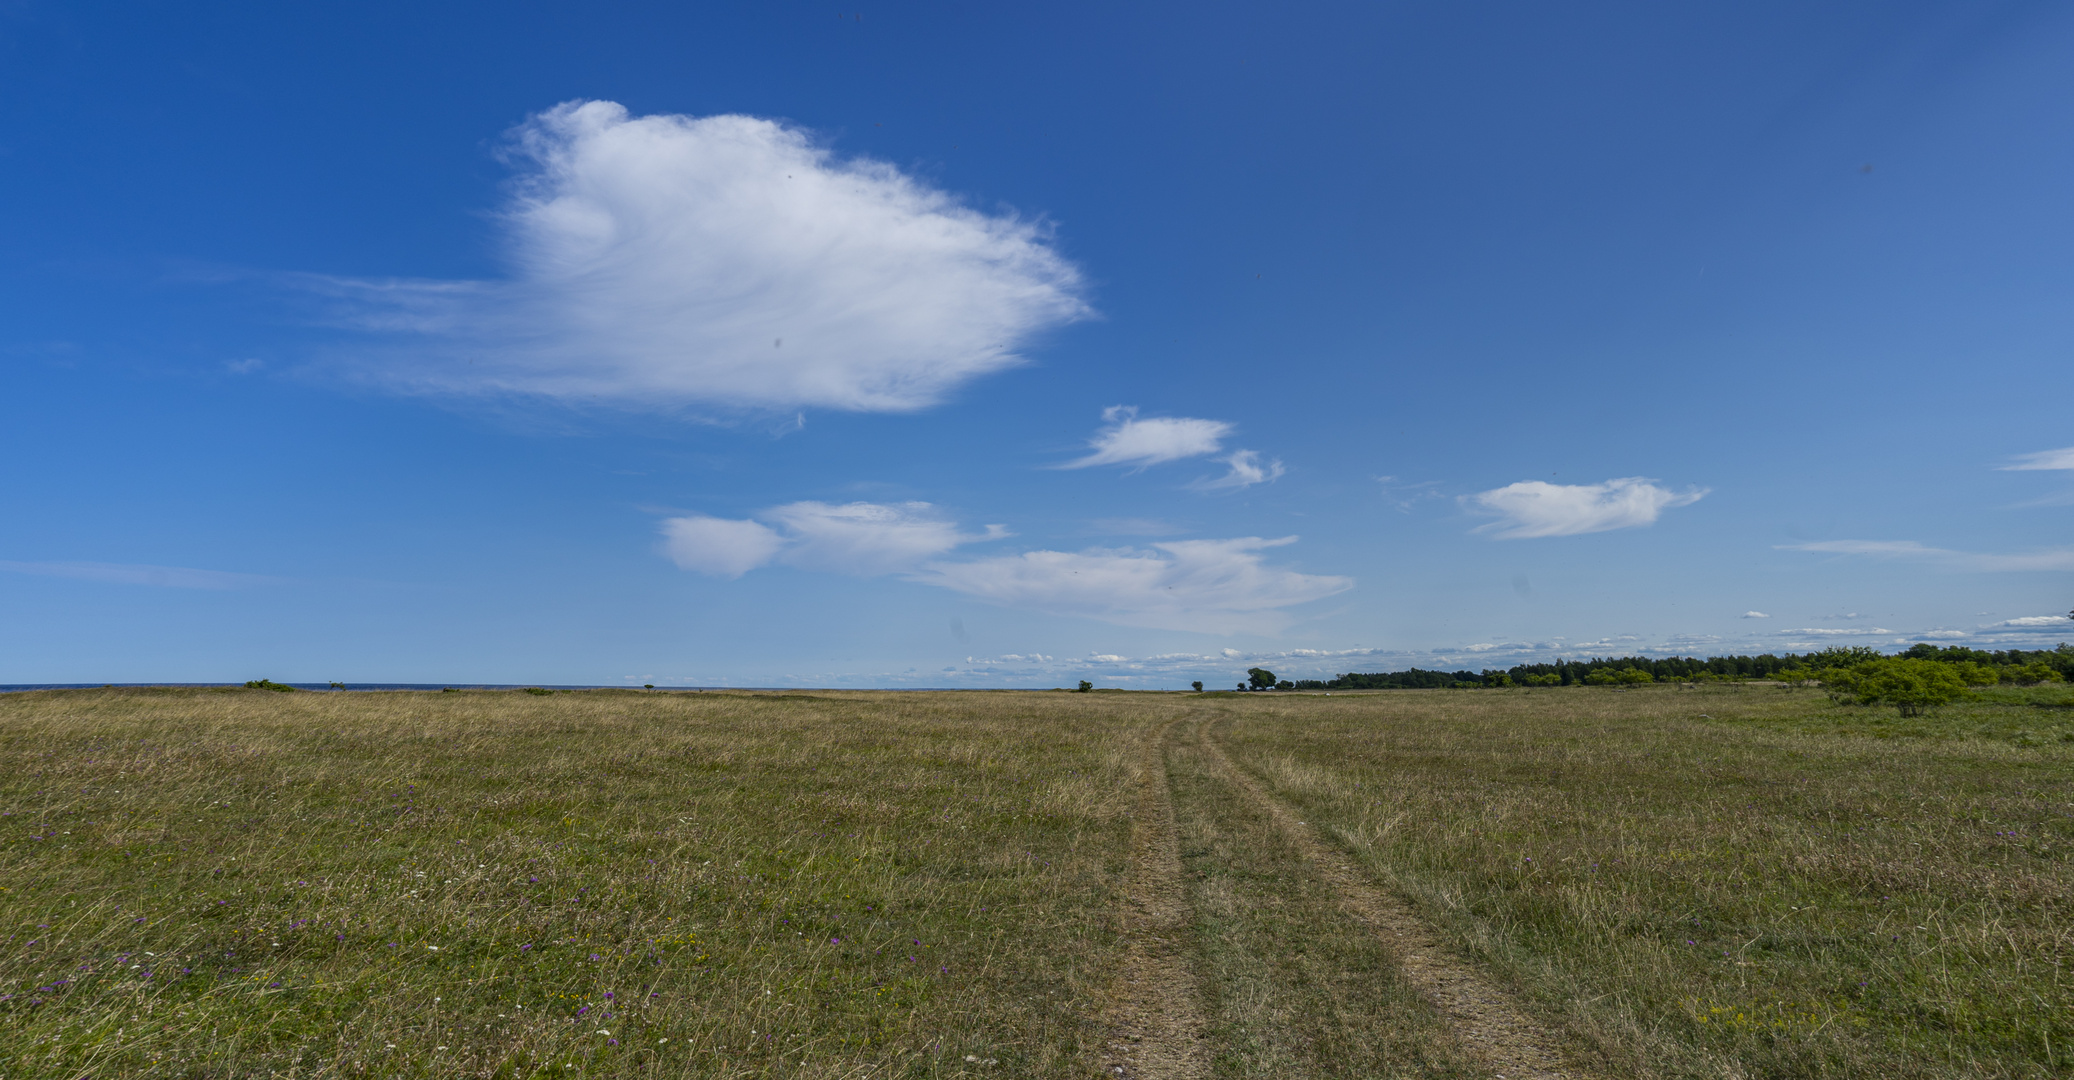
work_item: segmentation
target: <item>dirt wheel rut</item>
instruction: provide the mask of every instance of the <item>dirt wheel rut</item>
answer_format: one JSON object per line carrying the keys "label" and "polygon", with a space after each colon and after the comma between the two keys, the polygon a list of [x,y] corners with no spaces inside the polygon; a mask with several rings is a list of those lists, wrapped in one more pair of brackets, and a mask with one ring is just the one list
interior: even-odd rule
{"label": "dirt wheel rut", "polygon": [[1203,744],[1230,783],[1272,816],[1316,870],[1338,892],[1343,908],[1387,941],[1399,955],[1406,977],[1441,1011],[1464,1050],[1507,1080],[1573,1080],[1584,1075],[1566,1066],[1556,1048],[1563,1042],[1553,1030],[1527,1016],[1511,995],[1453,956],[1437,935],[1406,903],[1353,872],[1345,855],[1319,839],[1289,806],[1232,763],[1205,725]]}

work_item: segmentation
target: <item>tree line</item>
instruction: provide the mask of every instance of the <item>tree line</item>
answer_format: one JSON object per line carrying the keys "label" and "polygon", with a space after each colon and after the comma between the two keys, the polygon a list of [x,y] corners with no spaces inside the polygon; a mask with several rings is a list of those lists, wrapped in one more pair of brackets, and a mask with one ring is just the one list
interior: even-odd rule
{"label": "tree line", "polygon": [[[1346,673],[1329,680],[1308,679],[1267,683],[1278,689],[1315,690],[1473,688],[1519,686],[1622,685],[1661,682],[1705,682],[1761,679],[1834,685],[1844,672],[1901,661],[1900,670],[1952,676],[1969,686],[2074,681],[2074,645],[2063,643],[2053,650],[1988,650],[1920,643],[1892,656],[1864,646],[1839,647],[1808,653],[1653,658],[1640,656],[1564,660],[1477,671],[1409,669],[1382,673]],[[1917,668],[1919,663],[1949,666],[1949,670]],[[1252,688],[1265,689],[1256,677]]]}

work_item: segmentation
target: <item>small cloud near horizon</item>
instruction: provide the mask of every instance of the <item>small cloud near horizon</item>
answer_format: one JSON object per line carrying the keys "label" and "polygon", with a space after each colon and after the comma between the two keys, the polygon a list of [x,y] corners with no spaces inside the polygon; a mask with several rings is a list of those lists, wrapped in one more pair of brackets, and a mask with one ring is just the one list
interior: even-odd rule
{"label": "small cloud near horizon", "polygon": [[1162,541],[1139,548],[1093,548],[1078,552],[1035,550],[1018,554],[956,560],[942,558],[961,546],[1009,537],[1006,528],[993,524],[983,533],[966,533],[927,503],[833,505],[809,501],[770,508],[744,520],[695,515],[675,517],[662,521],[663,551],[682,569],[733,579],[764,565],[781,565],[864,577],[889,575],[950,590],[997,605],[1095,619],[1123,626],[1213,633],[1272,632],[1290,623],[1285,609],[1351,589],[1355,583],[1347,577],[1305,574],[1266,563],[1263,551],[1295,543],[1297,537]]}
{"label": "small cloud near horizon", "polygon": [[1954,569],[1981,572],[2012,572],[2074,569],[2074,548],[2045,549],[2019,553],[1977,553],[1931,547],[1914,540],[1893,541],[1837,540],[1794,544],[1774,545],[1775,549],[1893,559],[1908,559],[1943,565]]}
{"label": "small cloud near horizon", "polygon": [[1996,628],[2036,628],[2052,626],[2067,626],[2074,622],[2064,615],[2043,615],[2014,618],[1987,625]]}

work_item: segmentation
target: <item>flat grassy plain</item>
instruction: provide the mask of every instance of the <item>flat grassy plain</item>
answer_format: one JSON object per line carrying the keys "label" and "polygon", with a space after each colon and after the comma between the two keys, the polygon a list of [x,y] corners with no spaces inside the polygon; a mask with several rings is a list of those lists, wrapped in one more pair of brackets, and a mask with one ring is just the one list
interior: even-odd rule
{"label": "flat grassy plain", "polygon": [[1500,974],[1574,1039],[1573,1055],[1595,1071],[1621,1076],[2052,1077],[2074,1070],[2074,777],[2067,691],[2025,693],[1903,720],[1893,710],[1832,705],[1819,690],[1757,687],[1698,690],[1661,686],[1630,693],[1544,689],[1426,693],[1422,698],[1278,699],[1235,712],[1216,729],[1228,749],[1446,933],[1464,956]]}
{"label": "flat grassy plain", "polygon": [[180,690],[16,694],[0,700],[0,1076],[855,1075],[947,1075],[989,1069],[1025,1075],[1072,1075],[1092,1056],[1101,960],[1113,950],[1113,895],[1128,829],[1122,792],[1144,728],[1067,695],[329,693]]}
{"label": "flat grassy plain", "polygon": [[2065,977],[2074,876],[2074,731],[2064,692],[2022,692],[1905,720],[1802,689],[1664,686],[1331,694],[841,693],[54,691],[0,697],[0,1077],[489,1076],[1090,1076],[1102,1071],[1129,929],[1133,817],[1146,783],[1164,785],[1178,837],[1209,1076],[1491,1076],[1402,977],[1390,945],[1355,925],[1273,822],[1241,798],[1213,745],[1370,880],[1408,902],[1455,952],[1555,1033],[1575,1075],[1654,1077],[2047,1077],[2074,1072],[2074,988]]}

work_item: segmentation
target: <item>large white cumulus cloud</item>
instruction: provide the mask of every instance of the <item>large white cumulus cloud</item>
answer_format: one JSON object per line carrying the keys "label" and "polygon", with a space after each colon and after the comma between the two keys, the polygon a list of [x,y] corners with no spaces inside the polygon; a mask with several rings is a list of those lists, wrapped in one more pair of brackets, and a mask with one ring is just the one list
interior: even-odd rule
{"label": "large white cumulus cloud", "polygon": [[525,169],[503,214],[513,275],[497,282],[328,281],[332,291],[353,301],[361,325],[415,337],[371,371],[391,384],[432,392],[510,392],[647,407],[701,405],[758,409],[809,407],[893,412],[926,406],[963,381],[1020,362],[1017,349],[1039,330],[1086,315],[1077,270],[1053,249],[1041,224],[977,211],[879,161],[838,158],[799,129],[746,115],[633,117],[617,103],[589,101],[564,104],[533,117],[515,133],[516,156]]}

